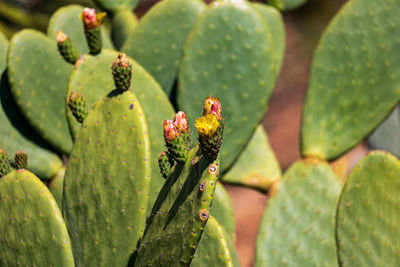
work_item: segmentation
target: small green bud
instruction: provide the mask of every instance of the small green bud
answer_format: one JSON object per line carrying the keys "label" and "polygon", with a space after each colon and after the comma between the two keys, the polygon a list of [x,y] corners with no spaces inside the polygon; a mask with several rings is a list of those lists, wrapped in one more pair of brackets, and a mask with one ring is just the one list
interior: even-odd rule
{"label": "small green bud", "polygon": [[112,62],[111,68],[114,79],[115,88],[121,91],[125,91],[129,90],[131,82],[132,76],[132,66],[128,61],[125,54],[120,52],[117,58],[117,59]]}
{"label": "small green bud", "polygon": [[10,165],[10,161],[9,161],[7,153],[4,150],[0,149],[0,177],[1,177],[7,174],[11,171]]}
{"label": "small green bud", "polygon": [[58,49],[60,53],[64,60],[68,62],[68,63],[75,64],[79,57],[78,52],[75,45],[72,41],[65,33],[60,30],[56,32],[57,43]]}
{"label": "small green bud", "polygon": [[82,123],[86,118],[88,114],[88,112],[86,102],[86,98],[81,94],[77,92],[71,92],[71,93],[68,99],[68,106],[74,116],[79,123]]}
{"label": "small green bud", "polygon": [[17,170],[20,169],[26,169],[28,164],[28,157],[27,153],[21,150],[15,153],[14,160],[14,165]]}

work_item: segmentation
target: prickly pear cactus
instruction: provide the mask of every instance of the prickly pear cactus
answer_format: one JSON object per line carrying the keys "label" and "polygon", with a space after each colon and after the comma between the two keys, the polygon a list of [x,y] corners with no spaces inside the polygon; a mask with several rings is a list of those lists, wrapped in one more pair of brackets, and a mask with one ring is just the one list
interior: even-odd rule
{"label": "prickly pear cactus", "polygon": [[[141,104],[147,121],[151,148],[151,156],[152,176],[150,190],[149,210],[152,207],[160,189],[165,181],[159,171],[157,162],[159,153],[164,150],[164,142],[162,136],[162,124],[165,118],[174,117],[174,110],[171,104],[159,85],[149,73],[145,69],[132,59],[127,58],[132,65],[132,83],[131,88],[135,93]],[[100,100],[100,96],[107,94],[110,88],[114,88],[114,85],[110,68],[111,62],[118,56],[117,52],[105,49],[103,49],[102,53],[96,56],[84,55],[80,62],[71,75],[67,94],[69,95],[72,91],[81,93],[86,97],[87,105],[90,109],[96,101]],[[76,136],[81,126],[72,115],[69,110],[67,114],[72,134]]]}
{"label": "prickly pear cactus", "polygon": [[[221,149],[222,164],[221,171],[226,171],[232,164],[246,145],[262,118],[276,77],[274,66],[276,62],[272,38],[267,24],[260,14],[245,1],[213,1],[198,19],[189,34],[184,46],[183,55],[180,67],[178,95],[177,99],[179,108],[186,111],[189,118],[194,118],[198,115],[205,97],[212,95],[220,97],[225,106],[225,139]],[[192,120],[188,125],[194,125]]]}
{"label": "prickly pear cactus", "polygon": [[63,185],[65,173],[65,167],[63,167],[59,169],[59,170],[56,174],[49,182],[48,187],[56,202],[59,208],[62,209],[62,201],[63,189]]}
{"label": "prickly pear cactus", "polygon": [[135,266],[147,266],[151,265],[156,266],[188,266],[192,259],[198,243],[210,214],[210,210],[213,198],[219,170],[219,160],[212,162],[205,160],[197,146],[189,152],[188,159],[185,163],[178,163],[173,169],[160,192],[147,223],[145,232],[136,252],[133,257]]}
{"label": "prickly pear cactus", "polygon": [[398,266],[400,262],[398,250],[400,246],[400,237],[398,224],[399,212],[398,206],[400,202],[399,186],[400,176],[400,161],[388,153],[376,151],[371,153],[358,163],[347,179],[339,202],[337,216],[337,241],[339,261],[341,266]]}
{"label": "prickly pear cactus", "polygon": [[63,202],[63,211],[68,230],[71,234],[74,256],[77,265],[86,266],[126,266],[135,247],[144,230],[147,203],[149,194],[150,174],[150,145],[144,113],[135,95],[129,90],[122,92],[118,90],[114,90],[96,104],[83,123],[82,127],[76,140],[67,166],[64,183]]}
{"label": "prickly pear cactus", "polygon": [[123,10],[132,10],[138,4],[139,0],[95,0],[92,2],[94,2],[103,9],[112,14],[115,14]]}
{"label": "prickly pear cactus", "polygon": [[136,27],[138,23],[138,19],[134,13],[130,10],[124,10],[120,11],[113,17],[112,24],[111,32],[112,40],[116,48],[116,49],[120,50],[126,41],[131,31]]}
{"label": "prickly pear cactus", "polygon": [[[51,38],[56,39],[56,35],[57,31],[62,30],[65,34],[69,36],[76,46],[80,55],[90,52],[84,35],[83,25],[80,16],[84,8],[83,6],[77,5],[68,5],[60,8],[54,13],[50,19],[49,24],[47,29],[47,33]],[[113,49],[113,46],[109,36],[109,33],[103,26],[102,31],[102,38],[103,48],[108,48]]]}
{"label": "prickly pear cactus", "polygon": [[11,87],[11,91],[21,112],[35,130],[46,141],[55,149],[60,153],[69,154],[72,147],[72,142],[69,132],[64,105],[65,101],[65,92],[69,75],[72,69],[72,65],[64,62],[57,49],[57,44],[48,37],[39,32],[27,29],[20,32],[14,35],[10,42],[7,65],[8,67],[8,76]]}
{"label": "prickly pear cactus", "polygon": [[6,66],[6,62],[8,46],[8,41],[7,39],[1,31],[0,32],[0,70],[2,73]]}
{"label": "prickly pear cactus", "polygon": [[190,266],[195,267],[209,266],[228,267],[236,267],[240,266],[237,254],[233,243],[231,239],[225,233],[223,228],[213,216],[210,216],[206,226],[201,240],[193,260]]}
{"label": "prickly pear cactus", "polygon": [[265,191],[269,189],[271,185],[280,179],[281,175],[280,166],[270,145],[266,134],[262,125],[257,127],[257,128],[250,141],[233,166],[222,178],[223,181],[228,183],[239,184]]}
{"label": "prickly pear cactus", "polygon": [[308,1],[306,0],[268,0],[268,3],[273,6],[283,11],[288,11],[293,10],[300,7],[306,3]]}
{"label": "prickly pear cactus", "polygon": [[351,0],[342,9],[331,22],[322,37],[314,56],[305,104],[303,110],[302,135],[302,155],[328,159],[334,159],[357,144],[367,136],[390,112],[400,99],[400,68],[395,67],[400,64],[400,42],[394,37],[400,25],[400,6],[396,0],[384,0],[379,2],[372,0]]}
{"label": "prickly pear cactus", "polygon": [[335,221],[336,209],[341,189],[340,179],[334,172],[327,163],[311,159],[307,159],[295,163],[282,178],[278,193],[269,200],[260,225],[256,243],[256,251],[255,266],[338,266],[336,253],[335,238]]}
{"label": "prickly pear cactus", "polygon": [[53,197],[44,184],[33,174],[26,170],[19,170],[10,173],[0,179],[0,196],[1,200],[0,213],[0,245],[2,249],[0,251],[0,266],[58,266],[73,267],[74,263],[69,236],[60,211]]}
{"label": "prickly pear cactus", "polygon": [[127,55],[135,59],[147,69],[160,84],[168,96],[170,96],[174,82],[176,78],[183,45],[192,27],[200,13],[204,10],[206,6],[202,1],[198,0],[189,1],[183,0],[166,0],[158,3],[151,8],[129,35],[122,49]]}

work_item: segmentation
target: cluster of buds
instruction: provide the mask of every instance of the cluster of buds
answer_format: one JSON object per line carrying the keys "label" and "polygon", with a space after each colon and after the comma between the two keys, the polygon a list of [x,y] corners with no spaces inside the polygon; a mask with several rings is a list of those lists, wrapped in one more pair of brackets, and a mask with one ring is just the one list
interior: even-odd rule
{"label": "cluster of buds", "polygon": [[58,49],[60,53],[64,60],[68,62],[68,63],[75,64],[79,57],[77,49],[75,45],[72,41],[63,31],[60,30],[56,32],[56,36]]}
{"label": "cluster of buds", "polygon": [[132,76],[132,66],[127,59],[125,54],[123,53],[119,53],[117,59],[115,59],[112,63],[111,68],[116,88],[122,92],[129,90],[131,84]]}
{"label": "cluster of buds", "polygon": [[77,92],[71,92],[68,99],[67,103],[68,107],[77,121],[81,123],[85,120],[88,114],[88,112],[86,102],[86,98],[81,94]]}
{"label": "cluster of buds", "polygon": [[205,99],[204,104],[203,116],[197,119],[196,118],[195,127],[198,132],[199,136],[199,145],[203,155],[206,159],[210,161],[214,161],[217,157],[222,143],[224,126],[224,122],[221,115],[221,105],[218,97],[208,97]]}
{"label": "cluster of buds", "polygon": [[20,150],[16,152],[14,158],[14,165],[15,169],[26,169],[28,164],[28,157],[27,153],[22,150]]}
{"label": "cluster of buds", "polygon": [[100,28],[106,16],[106,12],[96,14],[95,10],[90,8],[85,8],[81,15],[81,19],[83,23],[85,35],[89,48],[91,54],[97,54],[101,51],[102,45],[101,31]]}

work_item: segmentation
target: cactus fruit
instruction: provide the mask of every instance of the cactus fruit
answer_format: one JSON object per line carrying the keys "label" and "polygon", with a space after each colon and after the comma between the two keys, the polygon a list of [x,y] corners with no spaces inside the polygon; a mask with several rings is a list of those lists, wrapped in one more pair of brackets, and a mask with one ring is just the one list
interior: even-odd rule
{"label": "cactus fruit", "polygon": [[60,30],[56,32],[56,36],[58,49],[64,60],[68,62],[68,63],[75,64],[79,57],[76,47],[72,40],[63,32]]}
{"label": "cactus fruit", "polygon": [[7,152],[1,149],[0,150],[0,177],[1,177],[9,173],[11,170],[10,162],[8,156]]}
{"label": "cactus fruit", "polygon": [[86,118],[88,114],[88,111],[85,97],[80,93],[72,91],[69,96],[67,103],[69,109],[75,118],[79,123],[82,123]]}
{"label": "cactus fruit", "polygon": [[[129,61],[132,65],[133,77],[131,88],[135,93],[143,109],[147,121],[152,154],[151,152],[152,177],[150,186],[149,213],[152,207],[160,189],[165,181],[161,174],[157,163],[158,159],[158,154],[165,149],[163,135],[162,124],[165,118],[172,118],[175,113],[171,104],[161,88],[151,75],[141,66],[131,58],[127,57]],[[72,91],[79,92],[86,96],[87,106],[91,107],[99,100],[101,95],[106,95],[114,85],[110,68],[111,62],[117,58],[118,53],[104,48],[101,53],[95,56],[87,55],[82,56],[82,60],[75,68],[71,75],[68,88],[67,95]],[[76,121],[70,112],[66,112],[72,135],[76,137],[81,127]]]}
{"label": "cactus fruit", "polygon": [[[240,0],[212,1],[197,20],[190,32],[185,43],[178,78],[179,85],[177,95],[178,107],[186,112],[189,118],[196,118],[204,98],[210,95],[218,95],[225,105],[224,114],[225,118],[224,144],[221,148],[221,155],[223,159],[220,172],[224,173],[235,161],[251,137],[264,115],[269,97],[276,79],[276,55],[272,38],[266,22],[258,12],[248,2]],[[189,125],[193,125],[193,121],[189,121]]]}
{"label": "cactus fruit", "polygon": [[164,151],[159,154],[158,161],[160,171],[163,177],[166,178],[170,175],[171,169],[172,168],[174,164],[174,160],[172,158],[169,154],[169,153]]}
{"label": "cactus fruit", "polygon": [[13,164],[16,170],[25,169],[27,168],[28,164],[28,157],[27,153],[22,150],[20,150],[16,152],[14,158],[14,164]]}
{"label": "cactus fruit", "polygon": [[65,62],[62,58],[57,50],[57,45],[51,39],[39,32],[32,30],[23,30],[14,35],[10,42],[8,54],[8,76],[11,87],[11,91],[21,112],[35,131],[41,135],[45,141],[60,153],[69,154],[72,147],[72,143],[67,124],[64,105],[65,101],[65,89],[67,85],[69,75],[72,69],[72,65]]}
{"label": "cactus fruit", "polygon": [[323,35],[314,56],[303,113],[301,134],[302,152],[303,156],[310,156],[328,159],[334,159],[360,142],[385,118],[399,101],[400,97],[400,68],[396,68],[400,62],[400,42],[392,36],[400,26],[400,6],[396,0],[383,0],[378,2],[374,0],[352,0],[345,5],[332,21]]}
{"label": "cactus fruit", "polygon": [[150,145],[145,117],[139,102],[134,94],[129,90],[123,92],[119,90],[113,90],[93,107],[84,121],[82,127],[76,140],[67,166],[64,183],[63,202],[63,211],[67,226],[71,236],[74,257],[77,265],[88,266],[123,266],[128,264],[129,258],[144,230],[147,203],[149,195],[150,173]]}
{"label": "cactus fruit", "polygon": [[286,172],[279,185],[279,190],[269,201],[261,221],[256,243],[256,254],[255,267],[268,266],[338,266],[335,242],[335,221],[336,209],[341,189],[340,179],[327,163],[313,159],[305,159],[296,163]]}
{"label": "cactus fruit", "polygon": [[210,215],[209,219],[206,226],[201,240],[193,260],[190,266],[194,267],[213,266],[224,267],[222,266],[231,267],[236,267],[240,266],[237,254],[235,250],[234,245],[232,241],[218,222],[214,217]]}
{"label": "cactus fruit", "polygon": [[183,45],[191,29],[197,18],[205,8],[206,6],[202,1],[198,0],[187,1],[185,0],[164,0],[154,5],[145,15],[140,21],[138,25],[130,32],[122,49],[127,55],[135,59],[147,69],[160,84],[168,96],[171,96],[174,84],[178,71],[179,61],[181,57]]}
{"label": "cactus fruit", "polygon": [[121,91],[122,92],[129,90],[131,84],[132,76],[132,66],[127,59],[125,54],[121,53],[119,53],[117,59],[113,61],[111,67],[114,80],[114,82],[116,89]]}
{"label": "cactus fruit", "polygon": [[72,253],[70,239],[60,211],[53,197],[44,184],[33,174],[26,170],[18,170],[8,174],[0,179],[0,196],[1,200],[0,213],[0,266],[49,266],[74,267],[74,261]]}
{"label": "cactus fruit", "polygon": [[338,249],[338,254],[340,266],[398,266],[400,262],[398,250],[400,246],[400,235],[398,230],[398,226],[400,195],[399,193],[400,163],[397,158],[385,152],[376,151],[369,154],[359,162],[350,174],[345,183],[344,188],[341,194],[337,212],[336,236]]}
{"label": "cactus fruit", "polygon": [[90,8],[84,8],[81,15],[81,19],[83,23],[84,28],[84,32],[89,49],[91,55],[95,55],[101,52],[102,47],[101,26],[106,15],[106,13],[96,13],[94,9]]}
{"label": "cactus fruit", "polygon": [[163,186],[147,221],[144,234],[133,257],[133,262],[135,266],[181,266],[179,265],[189,266],[209,216],[219,169],[219,159],[211,163],[204,158],[197,146],[190,151],[186,163],[177,163]]}
{"label": "cactus fruit", "polygon": [[[56,35],[57,31],[62,30],[65,34],[69,36],[71,40],[75,43],[79,55],[89,53],[88,45],[85,38],[84,31],[80,17],[83,11],[84,7],[79,5],[68,5],[60,8],[54,13],[50,19],[49,24],[47,29],[47,33],[51,38],[56,39]],[[103,48],[113,49],[113,46],[106,28],[102,27],[101,32]]]}
{"label": "cactus fruit", "polygon": [[[183,163],[187,160],[189,149],[190,143],[188,138],[189,138],[187,119],[186,115],[181,111],[175,115],[174,120],[164,120],[164,138],[165,142],[168,152],[172,159],[179,163]],[[183,128],[182,125],[186,125]]]}
{"label": "cactus fruit", "polygon": [[281,175],[280,166],[270,145],[266,134],[262,125],[257,127],[257,128],[250,141],[233,166],[227,173],[222,176],[222,180],[223,182],[243,185],[264,191],[268,191],[272,185],[280,179]]}

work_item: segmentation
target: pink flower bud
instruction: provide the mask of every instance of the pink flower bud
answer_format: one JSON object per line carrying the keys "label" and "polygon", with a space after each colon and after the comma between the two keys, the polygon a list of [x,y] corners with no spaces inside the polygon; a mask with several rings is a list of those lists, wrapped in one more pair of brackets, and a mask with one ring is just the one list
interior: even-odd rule
{"label": "pink flower bud", "polygon": [[179,131],[183,133],[187,133],[189,131],[188,126],[188,122],[186,114],[182,111],[179,111],[174,117],[174,118],[173,122],[175,126]]}
{"label": "pink flower bud", "polygon": [[218,119],[216,120],[221,120],[221,105],[218,97],[210,97],[210,96],[205,99],[204,104],[203,116],[206,116],[207,114],[211,114],[215,116]]}
{"label": "pink flower bud", "polygon": [[85,28],[90,29],[96,28],[98,25],[98,23],[95,10],[90,8],[84,8],[82,15],[82,18]]}
{"label": "pink flower bud", "polygon": [[180,134],[179,130],[177,129],[172,120],[165,120],[164,123],[164,137],[167,142],[170,141],[171,141],[178,137]]}

